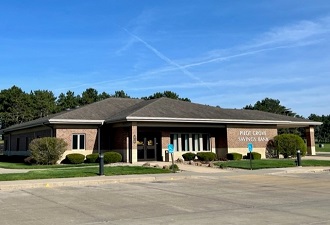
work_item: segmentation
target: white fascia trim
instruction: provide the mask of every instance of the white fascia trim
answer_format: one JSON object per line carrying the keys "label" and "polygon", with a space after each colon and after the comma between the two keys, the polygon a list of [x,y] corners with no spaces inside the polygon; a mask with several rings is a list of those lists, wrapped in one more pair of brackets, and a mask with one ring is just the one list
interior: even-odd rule
{"label": "white fascia trim", "polygon": [[320,125],[323,123],[314,121],[308,122],[284,121],[268,120],[246,120],[224,119],[205,119],[197,118],[199,119],[193,118],[179,118],[157,117],[127,117],[127,121],[148,122],[180,122],[185,123],[183,122],[200,123],[218,123],[245,124],[261,124],[280,125],[284,125],[303,126],[316,125]]}
{"label": "white fascia trim", "polygon": [[87,120],[71,119],[50,119],[49,122],[51,124],[101,124],[101,126],[104,122],[104,120]]}

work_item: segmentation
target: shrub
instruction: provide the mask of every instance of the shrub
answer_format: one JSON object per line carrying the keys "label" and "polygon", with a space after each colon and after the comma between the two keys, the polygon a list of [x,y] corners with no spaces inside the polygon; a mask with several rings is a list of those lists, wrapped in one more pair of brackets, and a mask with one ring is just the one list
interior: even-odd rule
{"label": "shrub", "polygon": [[62,139],[57,138],[53,137],[43,137],[45,138],[40,138],[32,140],[29,146],[30,152],[31,152],[31,156],[35,159],[37,164],[54,164],[61,158],[67,147],[67,143]]}
{"label": "shrub", "polygon": [[211,152],[198,152],[197,154],[197,158],[201,161],[214,161],[217,157],[217,155],[215,153]]}
{"label": "shrub", "polygon": [[227,159],[230,160],[241,160],[242,158],[242,154],[238,153],[228,153],[227,155]]}
{"label": "shrub", "polygon": [[177,164],[171,164],[169,167],[170,170],[173,170],[174,167],[174,172],[180,171],[179,170],[179,168]]}
{"label": "shrub", "polygon": [[306,156],[307,148],[303,140],[300,136],[293,134],[282,134],[274,137],[274,146],[278,153],[283,155],[284,157],[285,158],[292,157],[296,156],[297,149],[301,151],[302,156]]}
{"label": "shrub", "polygon": [[182,155],[182,156],[185,161],[190,161],[195,159],[196,155],[197,154],[189,152]]}
{"label": "shrub", "polygon": [[85,159],[85,155],[77,153],[72,153],[74,154],[70,154],[66,155],[65,162],[69,164],[81,164],[83,163]]}
{"label": "shrub", "polygon": [[99,154],[97,153],[92,153],[94,154],[90,154],[86,156],[86,160],[84,161],[87,163],[96,163],[98,162]]}
{"label": "shrub", "polygon": [[247,158],[245,159],[250,159],[250,154],[251,154],[252,158],[251,156],[251,159],[256,160],[262,159],[261,158],[261,154],[256,152],[254,152],[250,153],[247,153]]}
{"label": "shrub", "polygon": [[122,155],[120,153],[114,152],[105,152],[104,155],[104,162],[105,164],[114,163],[122,161]]}

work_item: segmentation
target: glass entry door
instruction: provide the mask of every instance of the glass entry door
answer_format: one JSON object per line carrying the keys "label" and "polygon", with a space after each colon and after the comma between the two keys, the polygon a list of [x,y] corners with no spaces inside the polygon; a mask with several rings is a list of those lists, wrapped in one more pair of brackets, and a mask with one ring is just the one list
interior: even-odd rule
{"label": "glass entry door", "polygon": [[157,159],[157,139],[155,138],[152,139],[145,137],[144,136],[143,140],[140,140],[139,139],[137,149],[138,147],[138,160],[141,161],[156,161]]}

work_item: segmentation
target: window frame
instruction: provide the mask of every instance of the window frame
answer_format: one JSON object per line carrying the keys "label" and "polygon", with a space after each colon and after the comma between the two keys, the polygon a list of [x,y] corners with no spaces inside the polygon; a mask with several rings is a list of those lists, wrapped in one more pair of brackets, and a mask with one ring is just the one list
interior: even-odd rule
{"label": "window frame", "polygon": [[[77,151],[87,150],[86,149],[86,134],[82,133],[76,133],[72,134],[72,150]],[[83,147],[80,146],[83,144]],[[83,137],[83,141],[82,139]]]}

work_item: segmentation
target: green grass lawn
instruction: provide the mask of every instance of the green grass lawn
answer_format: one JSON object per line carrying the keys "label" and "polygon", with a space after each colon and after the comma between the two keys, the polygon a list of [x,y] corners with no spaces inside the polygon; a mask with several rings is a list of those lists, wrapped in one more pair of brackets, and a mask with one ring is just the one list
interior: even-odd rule
{"label": "green grass lawn", "polygon": [[24,163],[3,162],[2,162],[0,162],[0,168],[11,169],[43,169],[60,168],[64,168],[81,167],[85,167],[98,166],[98,164],[97,163],[81,164],[66,164],[48,165],[28,165]]}
{"label": "green grass lawn", "polygon": [[[62,178],[81,177],[85,177],[98,176],[99,171],[98,167],[83,167],[79,168],[65,168],[61,169],[55,168],[53,169],[35,170],[25,173],[4,174],[0,174],[0,181],[26,180],[39,179]],[[104,175],[107,176],[119,175],[142,174],[154,174],[165,173],[169,173],[172,171],[158,168],[147,167],[135,166],[112,166],[110,167],[104,167]]]}
{"label": "green grass lawn", "polygon": [[316,143],[316,152],[330,152],[330,143],[326,143],[322,145],[324,145],[324,148],[320,148],[318,143],[317,145]]}
{"label": "green grass lawn", "polygon": [[[296,166],[295,161],[295,159],[263,159],[261,160],[252,160],[252,169],[257,169],[276,168],[294,167]],[[214,164],[216,165],[223,168],[233,168],[246,169],[250,169],[250,161],[248,160],[239,160],[235,161],[232,161],[218,162]],[[306,160],[302,159],[301,163],[303,167],[306,166],[329,166],[330,168],[330,161],[320,160]]]}

